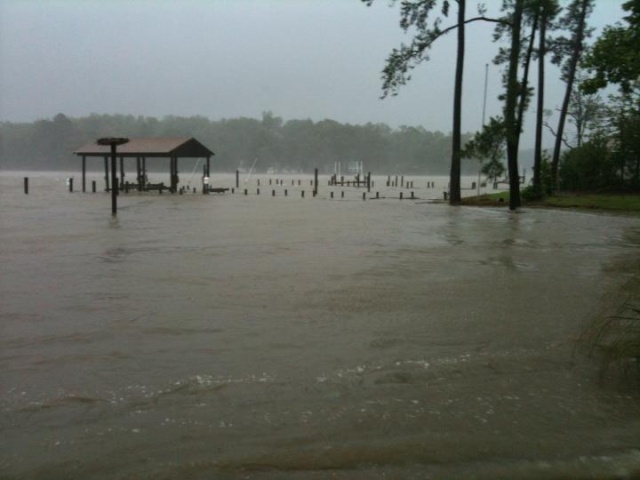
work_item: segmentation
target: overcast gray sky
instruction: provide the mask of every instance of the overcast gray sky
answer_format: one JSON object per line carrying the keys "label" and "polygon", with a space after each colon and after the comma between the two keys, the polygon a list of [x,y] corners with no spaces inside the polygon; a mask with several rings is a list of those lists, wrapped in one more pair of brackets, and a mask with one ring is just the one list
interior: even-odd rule
{"label": "overcast gray sky", "polygon": [[[411,38],[398,27],[399,11],[386,0],[378,0],[371,8],[356,0],[0,0],[0,121],[33,121],[62,113],[74,117],[97,113],[118,113],[159,117],[203,115],[213,120],[243,116],[259,118],[266,109],[286,120],[308,118],[317,121],[327,118],[355,124],[383,122],[391,126],[422,125],[428,130],[450,132],[455,50],[455,34],[437,41],[429,62],[415,69],[411,83],[401,89],[399,96],[380,100],[381,88],[380,72],[390,49]],[[481,127],[485,64],[489,63],[487,116],[499,114],[500,68],[490,64],[498,48],[492,41],[492,24],[469,25],[465,77],[463,131],[474,131]],[[598,0],[591,24],[600,28],[622,18],[621,0]],[[554,70],[549,72],[547,109],[560,105],[561,89]],[[485,0],[491,14],[498,11],[501,0]],[[475,14],[475,2],[471,1],[467,15]]]}

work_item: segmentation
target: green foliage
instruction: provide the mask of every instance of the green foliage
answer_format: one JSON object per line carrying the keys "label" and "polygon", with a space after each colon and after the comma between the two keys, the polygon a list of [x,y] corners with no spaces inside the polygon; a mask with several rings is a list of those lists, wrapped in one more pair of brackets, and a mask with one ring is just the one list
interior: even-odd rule
{"label": "green foliage", "polygon": [[[401,0],[400,5],[400,26],[404,31],[415,30],[415,35],[409,45],[402,44],[399,48],[394,48],[389,56],[382,72],[383,88],[383,98],[390,94],[397,95],[399,88],[407,83],[411,78],[410,71],[424,61],[429,61],[429,51],[436,40],[451,29],[442,30],[442,17],[432,15],[434,10],[439,11],[445,17],[449,17],[449,0],[443,0],[439,9],[435,8],[439,0]],[[375,0],[361,0],[370,6]]]}
{"label": "green foliage", "polygon": [[617,113],[612,122],[615,132],[612,138],[614,146],[613,158],[620,170],[622,177],[632,187],[637,190],[640,189],[640,111],[633,109],[628,110],[621,108]]}
{"label": "green foliage", "polygon": [[593,191],[604,191],[619,187],[621,182],[617,173],[618,167],[615,156],[610,153],[605,138],[597,137],[577,148],[565,152],[561,161],[560,170],[560,188],[564,190]]}
{"label": "green foliage", "polygon": [[542,155],[541,169],[541,181],[539,186],[532,184],[524,188],[521,193],[523,200],[527,202],[540,201],[549,196],[554,195],[555,191],[555,186],[553,180],[551,166],[551,160],[547,151],[544,151]]}
{"label": "green foliage", "polygon": [[503,158],[505,153],[505,130],[504,119],[500,117],[491,117],[488,123],[484,125],[480,132],[476,132],[472,139],[466,143],[462,155],[467,158],[476,158],[482,160],[486,159],[499,160]]}
{"label": "green foliage", "polygon": [[506,169],[503,163],[498,159],[489,159],[486,163],[482,164],[481,173],[487,176],[492,183],[496,181],[504,175]]}
{"label": "green foliage", "polygon": [[487,176],[491,182],[495,182],[499,178],[503,176],[505,172],[505,168],[502,162],[505,152],[505,133],[504,120],[500,117],[491,117],[488,123],[484,125],[482,130],[476,133],[470,141],[466,143],[462,155],[466,158],[474,158],[479,160],[482,164],[481,173]]}
{"label": "green foliage", "polygon": [[584,91],[591,93],[605,87],[610,83],[618,85],[624,94],[628,94],[638,89],[638,78],[640,78],[640,57],[638,53],[640,49],[640,0],[632,0],[624,3],[622,7],[629,14],[623,18],[627,22],[626,26],[620,25],[606,27],[585,59],[585,66],[593,72],[593,77],[583,82],[582,87]]}

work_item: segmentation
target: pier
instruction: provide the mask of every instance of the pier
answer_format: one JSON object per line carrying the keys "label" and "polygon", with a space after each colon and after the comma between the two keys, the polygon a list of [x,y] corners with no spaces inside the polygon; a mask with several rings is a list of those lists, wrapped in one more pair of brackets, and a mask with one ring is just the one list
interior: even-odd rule
{"label": "pier", "polygon": [[[204,179],[209,177],[210,171],[210,160],[214,153],[193,137],[156,137],[154,138],[130,138],[129,142],[119,147],[117,153],[119,161],[119,180],[117,179],[119,189],[124,190],[126,182],[125,159],[135,159],[136,181],[127,183],[129,188],[141,191],[168,189],[172,193],[178,192],[179,176],[179,158],[192,158],[205,159],[203,167],[203,192],[207,193],[204,188]],[[110,191],[109,159],[111,154],[109,146],[93,142],[76,150],[74,154],[82,158],[82,191],[86,193],[86,170],[87,158],[96,158],[103,159],[105,172],[105,190]],[[169,166],[169,180],[166,187],[162,184],[152,185],[147,182],[147,160],[168,160]]]}

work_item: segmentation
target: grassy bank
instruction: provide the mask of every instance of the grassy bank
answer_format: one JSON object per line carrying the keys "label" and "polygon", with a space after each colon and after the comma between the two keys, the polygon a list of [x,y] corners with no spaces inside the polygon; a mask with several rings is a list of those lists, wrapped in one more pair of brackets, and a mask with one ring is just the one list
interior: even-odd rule
{"label": "grassy bank", "polygon": [[[547,197],[544,200],[532,202],[522,202],[525,207],[565,208],[596,210],[631,213],[640,213],[640,195],[628,194],[591,194],[569,193],[561,193],[559,194]],[[462,204],[473,206],[508,206],[509,200],[509,192],[499,192],[497,193],[487,194],[463,199]]]}

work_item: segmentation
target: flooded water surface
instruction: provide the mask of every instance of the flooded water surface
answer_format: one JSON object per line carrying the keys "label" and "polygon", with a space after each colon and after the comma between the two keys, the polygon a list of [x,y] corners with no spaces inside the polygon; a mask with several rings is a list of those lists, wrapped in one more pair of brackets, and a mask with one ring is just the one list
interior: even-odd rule
{"label": "flooded water surface", "polygon": [[383,188],[381,198],[362,200],[362,189],[333,189],[322,185],[318,197],[302,196],[298,186],[270,191],[218,195],[120,194],[118,217],[112,219],[108,194],[66,193],[63,179],[50,175],[33,179],[29,195],[24,195],[20,176],[0,176],[0,478],[59,478],[294,478],[606,478],[640,473],[640,403],[634,394],[598,385],[595,364],[576,349],[576,340],[634,273],[640,235],[637,219],[566,211],[457,208],[425,201],[442,193],[425,189],[426,179],[415,179],[415,200],[398,200],[398,190]]}

